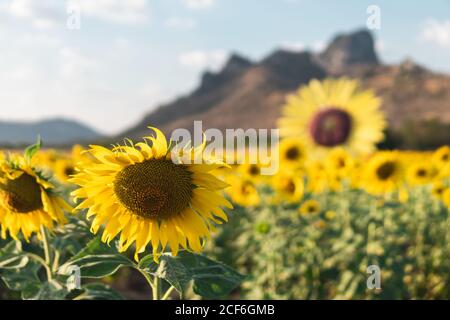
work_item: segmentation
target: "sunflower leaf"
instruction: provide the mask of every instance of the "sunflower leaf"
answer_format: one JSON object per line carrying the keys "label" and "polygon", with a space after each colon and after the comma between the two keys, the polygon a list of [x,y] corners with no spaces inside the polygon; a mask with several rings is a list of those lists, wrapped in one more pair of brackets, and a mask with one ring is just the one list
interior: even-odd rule
{"label": "sunflower leaf", "polygon": [[40,136],[38,136],[36,143],[26,148],[24,152],[25,159],[29,162],[31,162],[31,160],[36,153],[41,149],[42,145],[42,140]]}
{"label": "sunflower leaf", "polygon": [[238,286],[246,278],[230,267],[222,263],[210,259],[203,255],[196,254],[186,251],[182,251],[175,257],[169,254],[163,254],[160,258],[160,263],[156,264],[153,260],[153,256],[149,255],[143,258],[139,263],[139,267],[149,273],[165,280],[171,284],[180,293],[192,280],[193,284],[194,292],[199,295],[206,298],[217,298],[225,296]]}
{"label": "sunflower leaf", "polygon": [[115,247],[110,247],[105,244],[98,238],[95,238],[87,244],[86,247],[73,257],[66,263],[61,266],[58,272],[59,274],[70,275],[77,270],[80,272],[80,277],[85,278],[102,278],[114,274],[119,269],[124,266],[133,266],[134,264],[130,259],[119,253]]}
{"label": "sunflower leaf", "polygon": [[123,300],[124,298],[118,293],[105,284],[99,283],[91,283],[83,287],[84,292],[75,297],[74,300]]}

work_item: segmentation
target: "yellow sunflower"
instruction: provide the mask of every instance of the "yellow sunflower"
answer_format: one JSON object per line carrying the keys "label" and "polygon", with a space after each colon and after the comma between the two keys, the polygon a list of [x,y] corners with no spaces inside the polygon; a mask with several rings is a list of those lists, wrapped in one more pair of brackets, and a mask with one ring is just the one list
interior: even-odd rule
{"label": "yellow sunflower", "polygon": [[7,232],[14,239],[18,240],[18,234],[21,232],[27,243],[31,235],[40,231],[41,225],[51,230],[56,222],[58,224],[63,224],[67,222],[64,211],[71,212],[73,208],[68,204],[59,196],[54,192],[54,186],[41,175],[29,162],[20,156],[16,155],[8,157],[0,156],[0,216],[1,234],[2,238],[6,238]]}
{"label": "yellow sunflower", "polygon": [[231,186],[226,190],[233,202],[241,206],[248,207],[258,206],[261,201],[258,191],[254,182],[252,179],[248,179],[237,177],[230,177],[228,181],[229,181]]}
{"label": "yellow sunflower", "polygon": [[446,186],[441,182],[435,182],[432,187],[431,193],[436,199],[441,200],[444,192],[446,190]]}
{"label": "yellow sunflower", "polygon": [[295,175],[289,174],[285,172],[282,172],[274,176],[272,185],[276,193],[276,197],[275,202],[285,201],[289,203],[294,203],[300,201],[303,196],[304,192],[304,187],[303,178],[299,175]]}
{"label": "yellow sunflower", "polygon": [[223,166],[223,162],[210,160],[193,165],[190,155],[201,156],[205,145],[189,150],[184,149],[177,153],[171,152],[166,139],[162,132],[155,128],[150,128],[156,133],[156,137],[146,137],[144,141],[128,146],[117,146],[112,150],[99,146],[91,146],[89,153],[95,159],[91,162],[83,162],[77,174],[69,181],[80,186],[72,195],[78,199],[85,199],[75,209],[88,209],[87,218],[95,217],[92,222],[91,231],[97,233],[101,225],[105,225],[101,240],[108,243],[120,233],[119,250],[124,253],[134,242],[136,244],[135,259],[139,260],[139,254],[144,252],[150,242],[156,262],[168,244],[173,255],[177,255],[180,246],[198,253],[202,250],[204,239],[209,238],[214,228],[213,222],[219,224],[228,219],[221,206],[232,208],[231,204],[221,196],[220,191],[228,186],[209,172]]}
{"label": "yellow sunflower", "polygon": [[364,168],[362,186],[367,192],[374,194],[380,194],[392,192],[398,189],[402,181],[403,175],[403,165],[399,157],[397,152],[384,151],[377,153],[369,159]]}
{"label": "yellow sunflower", "polygon": [[306,216],[318,213],[320,210],[320,205],[318,201],[313,199],[312,199],[304,202],[299,209],[300,214],[304,216]]}
{"label": "yellow sunflower", "polygon": [[367,154],[374,150],[376,144],[384,139],[383,131],[386,125],[383,113],[379,110],[380,100],[370,91],[361,91],[358,81],[342,78],[337,80],[329,79],[324,81],[312,80],[309,85],[300,89],[296,95],[289,96],[283,110],[283,116],[278,122],[282,137],[298,137],[305,143],[307,150],[311,150],[317,156],[322,156],[326,152],[336,147],[340,147],[352,154]]}
{"label": "yellow sunflower", "polygon": [[442,196],[442,200],[445,205],[449,208],[450,208],[450,188],[448,188],[444,190]]}
{"label": "yellow sunflower", "polygon": [[450,176],[450,147],[448,146],[443,146],[435,151],[432,156],[432,161],[435,166],[439,172],[441,176]]}
{"label": "yellow sunflower", "polygon": [[287,138],[282,140],[281,141],[279,147],[280,163],[282,168],[299,168],[303,167],[304,162],[306,158],[306,150],[303,144],[300,139],[296,138]]}
{"label": "yellow sunflower", "polygon": [[426,184],[432,181],[436,174],[435,168],[429,163],[423,162],[419,162],[421,163],[415,163],[410,166],[407,170],[406,177],[408,181],[411,185],[421,185]]}
{"label": "yellow sunflower", "polygon": [[64,183],[68,183],[68,181],[71,177],[73,175],[76,173],[75,169],[75,165],[73,161],[74,160],[62,158],[57,160],[56,161],[54,167],[54,172],[56,177],[60,182]]}

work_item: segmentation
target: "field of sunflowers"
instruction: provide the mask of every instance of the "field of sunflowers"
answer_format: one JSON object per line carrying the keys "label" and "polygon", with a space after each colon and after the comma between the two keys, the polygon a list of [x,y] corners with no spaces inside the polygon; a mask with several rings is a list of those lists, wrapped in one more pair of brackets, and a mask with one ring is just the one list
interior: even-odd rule
{"label": "field of sunflowers", "polygon": [[[362,90],[356,80],[329,79],[321,82],[314,80],[287,98],[279,124],[282,139],[276,149],[279,154],[278,173],[264,176],[260,170],[270,164],[248,161],[255,149],[245,148],[243,161],[207,157],[202,163],[186,162],[187,158],[202,156],[205,145],[178,148],[156,128],[149,128],[149,136],[138,142],[128,140],[113,146],[75,146],[69,151],[42,148],[40,141],[24,150],[4,150],[0,155],[0,299],[119,299],[132,297],[123,287],[138,278],[149,285],[140,298],[167,299],[227,298],[232,299],[450,299],[450,265],[450,146],[428,151],[377,150],[376,145],[382,141],[387,124],[380,107],[382,102],[370,91]],[[381,272],[381,289],[367,288],[368,266],[377,266]]]}

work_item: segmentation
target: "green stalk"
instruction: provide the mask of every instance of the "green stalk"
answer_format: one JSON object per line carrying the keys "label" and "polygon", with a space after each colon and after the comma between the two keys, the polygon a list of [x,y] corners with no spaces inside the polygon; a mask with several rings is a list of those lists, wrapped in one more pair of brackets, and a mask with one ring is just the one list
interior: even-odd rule
{"label": "green stalk", "polygon": [[49,267],[47,268],[46,268],[48,280],[50,281],[52,278],[52,274],[50,266],[51,266],[51,254],[50,247],[49,245],[47,232],[43,225],[42,227],[41,225],[41,235],[44,252],[45,258],[45,264]]}

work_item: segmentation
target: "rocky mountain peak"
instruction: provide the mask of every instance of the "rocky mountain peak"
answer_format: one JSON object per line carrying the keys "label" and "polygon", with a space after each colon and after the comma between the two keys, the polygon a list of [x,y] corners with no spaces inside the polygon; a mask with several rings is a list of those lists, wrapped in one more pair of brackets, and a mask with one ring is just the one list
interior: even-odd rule
{"label": "rocky mountain peak", "polygon": [[340,73],[350,66],[355,65],[379,65],[379,60],[375,50],[374,40],[372,34],[366,30],[360,30],[355,32],[347,34],[341,34],[337,35],[323,52],[317,56],[317,60],[331,73]]}

